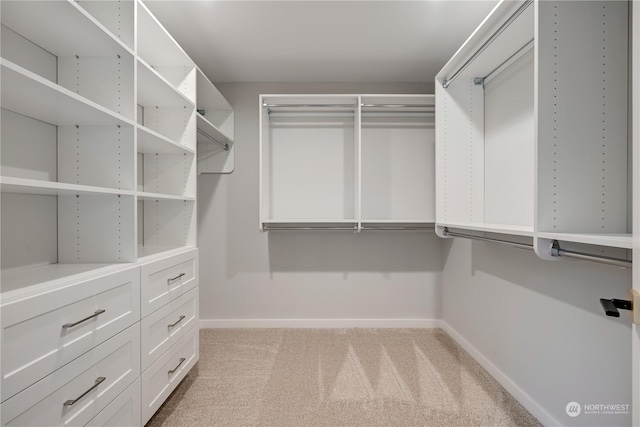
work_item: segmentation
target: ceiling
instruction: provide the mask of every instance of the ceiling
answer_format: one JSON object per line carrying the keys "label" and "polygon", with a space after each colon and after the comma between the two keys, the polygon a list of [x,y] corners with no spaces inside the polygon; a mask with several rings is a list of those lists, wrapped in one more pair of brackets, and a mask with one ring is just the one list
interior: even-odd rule
{"label": "ceiling", "polygon": [[213,82],[432,82],[436,74],[496,4],[498,0],[346,1],[314,1],[148,0],[144,2]]}

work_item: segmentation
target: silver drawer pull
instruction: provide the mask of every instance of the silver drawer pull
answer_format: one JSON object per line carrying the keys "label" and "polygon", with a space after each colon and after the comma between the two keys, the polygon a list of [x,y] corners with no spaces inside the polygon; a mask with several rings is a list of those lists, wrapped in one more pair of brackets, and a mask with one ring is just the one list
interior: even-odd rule
{"label": "silver drawer pull", "polygon": [[180,358],[180,361],[178,365],[173,369],[168,371],[168,374],[172,374],[178,370],[178,369],[186,359],[184,358]]}
{"label": "silver drawer pull", "polygon": [[177,321],[175,323],[171,324],[168,325],[169,328],[172,328],[179,324],[186,316],[185,315],[181,315]]}
{"label": "silver drawer pull", "polygon": [[101,384],[107,378],[103,377],[98,377],[95,381],[94,385],[87,390],[82,394],[80,396],[73,400],[68,400],[63,403],[63,406],[71,406],[73,405]]}
{"label": "silver drawer pull", "polygon": [[98,309],[100,310],[95,311],[95,313],[85,318],[73,323],[67,323],[62,325],[62,328],[67,329],[65,328],[70,328],[74,327],[99,315],[106,312],[106,310],[102,309]]}
{"label": "silver drawer pull", "polygon": [[177,280],[186,275],[186,273],[180,273],[179,275],[173,278],[168,278],[167,280],[168,284],[169,284],[174,281]]}

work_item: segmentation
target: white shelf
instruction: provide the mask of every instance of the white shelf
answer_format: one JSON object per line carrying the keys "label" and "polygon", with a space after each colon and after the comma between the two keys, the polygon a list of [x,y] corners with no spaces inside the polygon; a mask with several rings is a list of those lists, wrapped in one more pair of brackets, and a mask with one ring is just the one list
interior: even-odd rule
{"label": "white shelf", "polygon": [[137,44],[139,56],[146,62],[155,66],[196,66],[185,52],[168,32],[163,27],[142,2],[138,2],[138,20],[137,24],[138,32],[138,39]]}
{"label": "white shelf", "polygon": [[181,154],[185,153],[190,154],[195,154],[195,150],[175,142],[164,136],[152,130],[138,124],[137,129],[137,153],[150,154],[158,153],[165,154]]}
{"label": "white shelf", "polygon": [[147,107],[157,106],[158,107],[194,107],[194,103],[181,92],[175,88],[162,76],[148,64],[142,60],[138,58],[138,104]]}
{"label": "white shelf", "polygon": [[[223,144],[227,143],[232,144],[234,139],[224,133],[203,116],[198,113],[197,116],[197,128],[207,134],[214,139],[219,142]],[[209,139],[199,134],[198,133],[197,142],[199,143],[214,144]]]}
{"label": "white shelf", "polygon": [[127,46],[114,36],[102,25],[73,1],[2,1],[1,6],[2,24],[15,31],[56,56],[99,56],[134,55]]}
{"label": "white shelf", "polygon": [[184,201],[191,202],[196,200],[195,197],[188,197],[175,195],[155,193],[149,192],[138,192],[137,195],[139,200],[165,200]]}
{"label": "white shelf", "polygon": [[476,224],[454,223],[437,223],[436,226],[445,227],[475,231],[515,235],[531,237],[534,235],[533,227],[509,225],[485,224]]}
{"label": "white shelf", "polygon": [[103,126],[109,125],[132,126],[133,122],[97,104],[27,70],[5,59],[1,59],[1,86],[2,108],[58,126],[72,125]]}
{"label": "white shelf", "polygon": [[633,237],[632,233],[560,233],[538,232],[536,237],[561,241],[588,244],[602,246],[615,247],[627,249],[633,249]]}
{"label": "white shelf", "polygon": [[194,246],[138,246],[138,263],[144,263],[150,261],[157,258],[160,258],[171,255],[175,255],[183,252],[188,251],[194,248]]}
{"label": "white shelf", "polygon": [[40,195],[103,195],[108,194],[130,196],[134,195],[133,191],[90,186],[28,179],[9,177],[0,177],[1,191],[7,193],[31,194]]}
{"label": "white shelf", "polygon": [[15,298],[23,297],[36,293],[40,293],[50,287],[57,288],[62,284],[66,282],[75,282],[78,275],[96,275],[126,268],[132,264],[125,263],[119,264],[103,263],[88,263],[84,264],[53,264],[13,270],[2,271],[1,276],[1,283],[2,281],[0,296],[1,304],[6,303]]}

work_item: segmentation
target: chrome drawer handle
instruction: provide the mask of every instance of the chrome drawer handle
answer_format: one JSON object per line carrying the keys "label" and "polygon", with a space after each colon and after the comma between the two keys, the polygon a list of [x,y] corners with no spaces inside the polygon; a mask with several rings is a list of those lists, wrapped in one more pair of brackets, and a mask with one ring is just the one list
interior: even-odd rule
{"label": "chrome drawer handle", "polygon": [[68,400],[63,403],[63,406],[71,406],[73,405],[101,384],[107,378],[103,377],[98,377],[95,381],[94,385],[87,390],[82,394],[80,396],[73,400]]}
{"label": "chrome drawer handle", "polygon": [[177,280],[186,275],[186,273],[180,273],[179,275],[173,278],[168,278],[167,280],[168,284],[169,284],[174,281]]}
{"label": "chrome drawer handle", "polygon": [[85,318],[73,323],[67,323],[62,325],[62,328],[66,329],[67,328],[71,328],[76,326],[93,318],[96,317],[101,314],[106,312],[106,310],[104,309],[100,309],[96,311],[95,312],[95,313]]}
{"label": "chrome drawer handle", "polygon": [[171,324],[168,325],[169,328],[172,328],[179,324],[186,316],[185,315],[181,315],[177,321],[175,323]]}
{"label": "chrome drawer handle", "polygon": [[178,365],[173,369],[168,371],[168,374],[172,374],[178,370],[178,369],[186,359],[184,358],[180,358],[180,361]]}

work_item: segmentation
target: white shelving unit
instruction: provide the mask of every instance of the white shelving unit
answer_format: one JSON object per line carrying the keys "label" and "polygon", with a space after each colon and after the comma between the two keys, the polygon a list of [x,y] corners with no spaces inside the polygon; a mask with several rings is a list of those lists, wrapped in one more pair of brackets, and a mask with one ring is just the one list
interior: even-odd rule
{"label": "white shelving unit", "polygon": [[433,147],[434,143],[434,95],[262,95],[260,99],[261,157],[261,230],[292,229],[316,229],[373,230],[431,228],[435,220],[433,199],[434,185]]}
{"label": "white shelving unit", "polygon": [[[627,219],[630,214],[627,185],[628,180],[627,93],[628,2],[570,2],[504,1],[499,3],[436,77],[437,122],[436,127],[436,205],[437,231],[442,237],[445,228],[487,232],[530,237],[538,255],[546,259],[552,258],[549,249],[553,241],[597,246],[596,251],[604,252],[609,248],[631,248],[631,230]],[[601,57],[592,55],[594,45],[603,48]]]}
{"label": "white shelving unit", "polygon": [[197,117],[198,169],[198,173],[232,173],[235,167],[234,122],[234,112],[232,107],[201,70],[197,68]]}
{"label": "white shelving unit", "polygon": [[[2,360],[13,362],[1,364],[3,392],[1,405],[2,425],[25,421],[40,424],[46,411],[48,424],[66,424],[73,419],[97,425],[124,405],[130,405],[126,416],[131,425],[144,425],[163,401],[148,396],[167,396],[198,360],[196,324],[198,299],[197,205],[197,127],[203,120],[233,143],[233,109],[140,0],[88,1],[13,1],[1,3],[1,163],[0,167],[2,259],[0,301],[2,308]],[[69,393],[43,379],[54,378],[62,384],[77,382],[78,391],[89,379],[78,373],[77,366],[109,372],[110,383],[98,387],[101,396],[85,406],[53,411],[45,396]],[[160,309],[171,325],[187,309],[192,319],[177,328],[184,342],[175,343],[146,361],[162,360],[141,369],[140,338],[148,343],[149,333],[143,319],[149,315],[157,316]],[[44,334],[32,341],[45,346],[36,348],[20,336],[23,323],[46,326],[28,332]],[[206,81],[203,89],[207,119],[196,114],[196,85]],[[125,357],[101,360],[99,348],[117,348]],[[189,360],[167,377],[163,364],[173,368],[184,354]],[[165,292],[162,300],[140,301],[154,291]],[[28,354],[18,356],[16,348],[21,345]],[[190,305],[178,304],[186,298]]]}

